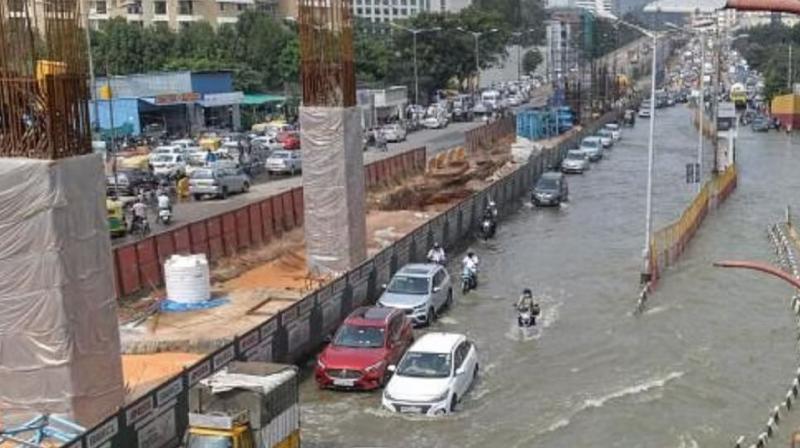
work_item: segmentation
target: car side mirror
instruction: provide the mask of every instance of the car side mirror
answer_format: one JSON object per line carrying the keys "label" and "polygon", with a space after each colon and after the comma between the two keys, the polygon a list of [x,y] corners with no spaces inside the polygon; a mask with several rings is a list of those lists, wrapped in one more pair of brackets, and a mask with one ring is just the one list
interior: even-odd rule
{"label": "car side mirror", "polygon": [[442,289],[441,287],[437,286],[436,285],[433,289],[433,292],[436,293],[440,292]]}
{"label": "car side mirror", "polygon": [[387,367],[387,371],[391,372],[395,372],[396,370],[396,365],[390,365]]}
{"label": "car side mirror", "polygon": [[328,344],[332,342],[333,338],[331,334],[327,334],[323,339],[325,343],[329,343]]}
{"label": "car side mirror", "polygon": [[462,366],[463,367],[458,368],[455,373],[456,375],[457,376],[464,375],[462,374],[466,373],[466,369]]}
{"label": "car side mirror", "polygon": [[387,290],[388,285],[384,283],[384,284],[381,285],[381,289],[385,290],[386,288]]}

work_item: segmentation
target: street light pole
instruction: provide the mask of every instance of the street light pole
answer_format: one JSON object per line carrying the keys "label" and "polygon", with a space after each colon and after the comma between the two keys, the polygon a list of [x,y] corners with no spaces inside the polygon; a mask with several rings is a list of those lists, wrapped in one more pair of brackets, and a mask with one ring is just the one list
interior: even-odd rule
{"label": "street light pole", "polygon": [[704,134],[705,112],[705,72],[705,56],[706,36],[701,32],[699,35],[701,40],[701,44],[700,91],[698,108],[699,114],[698,123],[699,121],[699,128],[697,158],[698,169],[700,177],[697,187],[698,194],[702,187],[703,165],[703,146]]}
{"label": "street light pole", "polygon": [[476,94],[480,87],[480,66],[479,45],[479,41],[480,37],[484,34],[493,33],[499,31],[498,29],[494,28],[484,32],[469,31],[461,27],[457,27],[456,30],[470,34],[473,36],[474,40],[475,61],[476,67],[476,83],[473,89],[473,94]]}
{"label": "street light pole", "polygon": [[650,113],[648,148],[648,162],[646,204],[645,243],[642,278],[646,282],[650,281],[650,267],[651,248],[650,244],[652,228],[652,196],[653,184],[654,162],[654,133],[655,111],[656,82],[657,64],[657,35],[653,31],[652,36],[653,48],[651,78]]}
{"label": "street light pole", "polygon": [[441,30],[440,26],[428,29],[418,29],[406,28],[391,21],[390,25],[402,30],[406,31],[412,34],[413,40],[413,70],[414,74],[415,96],[415,104],[419,104],[419,82],[418,69],[417,46],[417,35],[423,32],[432,32]]}

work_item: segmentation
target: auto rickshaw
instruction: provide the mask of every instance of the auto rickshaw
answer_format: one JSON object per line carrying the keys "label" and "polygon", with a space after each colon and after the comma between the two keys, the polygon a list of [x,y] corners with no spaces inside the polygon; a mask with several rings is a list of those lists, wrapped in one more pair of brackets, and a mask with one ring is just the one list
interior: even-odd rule
{"label": "auto rickshaw", "polygon": [[107,218],[109,230],[112,237],[117,237],[124,236],[127,232],[127,225],[122,202],[117,199],[108,197],[106,200]]}
{"label": "auto rickshaw", "polygon": [[201,137],[198,143],[201,148],[206,150],[217,151],[222,145],[222,140],[217,134],[210,133]]}

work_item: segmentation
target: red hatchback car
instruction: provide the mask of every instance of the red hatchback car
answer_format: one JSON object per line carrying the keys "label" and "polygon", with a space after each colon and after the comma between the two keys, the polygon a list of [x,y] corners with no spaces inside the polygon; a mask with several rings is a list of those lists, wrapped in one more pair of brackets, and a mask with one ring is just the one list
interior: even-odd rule
{"label": "red hatchback car", "polygon": [[334,388],[366,390],[376,389],[383,386],[390,377],[387,366],[397,364],[414,339],[411,324],[402,311],[393,308],[373,307],[360,307],[351,313],[335,334],[331,342],[318,357],[315,370],[315,378],[320,388]]}

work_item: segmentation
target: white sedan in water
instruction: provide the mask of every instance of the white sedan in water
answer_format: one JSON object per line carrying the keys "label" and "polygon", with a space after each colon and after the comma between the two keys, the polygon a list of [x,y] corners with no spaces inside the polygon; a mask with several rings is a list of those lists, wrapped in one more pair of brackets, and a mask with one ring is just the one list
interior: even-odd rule
{"label": "white sedan in water", "polygon": [[451,333],[428,333],[415,342],[404,355],[397,366],[389,366],[389,370],[395,372],[383,392],[382,403],[385,408],[393,412],[427,415],[431,416],[452,413],[476,380],[479,368],[476,346],[463,335]]}

